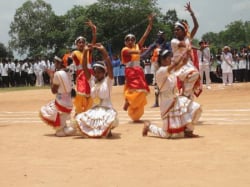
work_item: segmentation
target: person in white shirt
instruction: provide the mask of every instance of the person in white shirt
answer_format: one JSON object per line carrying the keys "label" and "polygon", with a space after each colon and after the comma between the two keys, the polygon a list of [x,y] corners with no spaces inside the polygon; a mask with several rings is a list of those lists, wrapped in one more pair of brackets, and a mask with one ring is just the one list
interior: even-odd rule
{"label": "person in white shirt", "polygon": [[232,67],[233,73],[233,82],[238,82],[239,80],[239,60],[238,62],[239,56],[236,52],[236,51],[232,54],[233,56],[233,62],[232,60],[233,69]]}
{"label": "person in white shirt", "polygon": [[50,80],[50,78],[46,70],[49,70],[50,72],[51,68],[51,63],[49,59],[45,59],[44,63],[45,61],[45,68],[43,73],[43,77],[44,83],[45,85],[49,84]]}
{"label": "person in white shirt", "polygon": [[245,50],[246,49],[242,48],[239,54],[238,60],[239,62],[239,82],[246,82],[246,78],[247,66],[247,58],[246,60],[247,54],[246,55]]}
{"label": "person in white shirt", "polygon": [[34,67],[33,60],[29,60],[28,65],[28,85],[30,86],[34,86],[35,85],[36,77],[34,71]]}
{"label": "person in white shirt", "polygon": [[45,61],[38,61],[37,72],[37,86],[41,87],[42,86],[44,85],[43,73],[46,67]]}
{"label": "person in white shirt", "polygon": [[9,72],[8,70],[9,76],[9,81],[11,86],[14,87],[15,85],[15,64],[10,58],[8,62],[9,68]]}
{"label": "person in white shirt", "polygon": [[28,66],[27,59],[26,59],[22,61],[21,66],[21,82],[22,86],[27,86],[28,84]]}
{"label": "person in white shirt", "polygon": [[233,61],[232,55],[230,51],[231,50],[229,46],[225,46],[224,45],[222,54],[221,56],[222,62],[221,66],[222,70],[222,75],[223,83],[224,87],[226,85],[232,85],[233,81],[233,71],[232,73],[233,65],[232,63]]}
{"label": "person in white shirt", "polygon": [[1,69],[2,82],[2,86],[5,87],[9,87],[9,75],[8,77],[9,66],[6,60],[7,59],[3,59],[1,66],[0,70]]}
{"label": "person in white shirt", "polygon": [[203,83],[203,76],[205,72],[205,76],[206,84],[207,89],[211,89],[211,88],[209,84],[211,83],[210,74],[210,57],[211,59],[210,51],[209,47],[206,42],[202,40],[202,41],[199,42],[200,48],[197,52],[198,53],[199,65],[199,70],[201,82],[202,85]]}
{"label": "person in white shirt", "polygon": [[3,86],[1,73],[2,75],[1,71],[2,73],[2,62],[0,60],[0,86],[2,89]]}
{"label": "person in white shirt", "polygon": [[21,72],[21,66],[19,61],[17,60],[14,61],[15,65],[15,79],[14,77],[15,81],[15,86],[20,86]]}
{"label": "person in white shirt", "polygon": [[146,81],[148,85],[152,85],[153,79],[153,75],[151,71],[151,63],[150,59],[146,59],[142,61],[144,64],[144,72]]}

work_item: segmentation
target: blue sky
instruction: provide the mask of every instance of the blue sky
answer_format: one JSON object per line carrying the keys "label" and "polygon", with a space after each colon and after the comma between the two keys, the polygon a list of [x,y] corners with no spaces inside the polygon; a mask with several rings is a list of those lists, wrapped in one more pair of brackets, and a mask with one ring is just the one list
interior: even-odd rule
{"label": "blue sky", "polygon": [[[226,25],[234,21],[239,20],[246,21],[250,21],[250,0],[190,0],[193,9],[195,13],[198,20],[200,26],[196,36],[196,38],[200,39],[202,35],[208,32],[218,32],[224,30]],[[14,15],[17,8],[21,7],[26,0],[10,0],[6,1],[2,0],[0,3],[0,42],[7,45],[9,38],[10,40],[8,33],[10,24],[13,20]],[[174,9],[177,11],[178,17],[182,19],[186,19],[191,23],[191,19],[189,14],[185,11],[184,6],[188,1],[178,0],[158,0],[158,5],[162,10],[163,14],[169,9]],[[51,5],[57,15],[61,15],[71,8],[75,5],[88,5],[97,1],[95,0],[44,0]]]}

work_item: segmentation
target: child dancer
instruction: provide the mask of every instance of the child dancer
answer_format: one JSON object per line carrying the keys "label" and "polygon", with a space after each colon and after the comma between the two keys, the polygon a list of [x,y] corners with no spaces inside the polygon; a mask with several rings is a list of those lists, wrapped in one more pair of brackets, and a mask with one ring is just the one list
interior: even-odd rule
{"label": "child dancer", "polygon": [[[159,63],[159,67],[160,67],[156,73],[156,82],[159,87],[160,105],[161,116],[163,121],[163,126],[164,127],[160,128],[153,124],[149,121],[145,121],[143,130],[142,135],[145,136],[150,132],[155,135],[164,138],[169,138],[192,137],[197,137],[198,135],[193,134],[194,125],[198,120],[201,114],[201,108],[199,104],[191,100],[184,96],[178,96],[176,90],[177,92],[176,85],[176,77],[174,73],[171,73],[174,69],[179,67],[174,64],[171,64],[172,52],[168,51],[169,50],[165,50],[160,53]],[[185,64],[188,58],[188,55],[181,57]]]}
{"label": "child dancer", "polygon": [[[118,125],[117,112],[113,108],[111,101],[111,93],[113,82],[113,73],[111,61],[105,48],[100,44],[96,44],[91,47],[98,49],[101,52],[103,57],[103,61],[98,61],[93,64],[93,74],[92,76],[88,70],[86,61],[87,59],[86,55],[84,55],[83,64],[83,70],[89,82],[91,89],[91,96],[93,100],[93,107],[85,112],[78,114],[75,118],[78,126],[83,136],[92,137],[104,137],[111,136],[111,130]],[[88,53],[88,49],[84,49],[84,54]]]}
{"label": "child dancer", "polygon": [[73,106],[71,97],[71,93],[72,87],[70,74],[67,72],[65,70],[62,59],[58,58],[60,57],[55,56],[54,61],[56,70],[55,73],[51,72],[47,72],[50,76],[51,84],[51,90],[53,94],[56,94],[56,98],[40,109],[40,117],[49,125],[55,128],[57,130],[56,131],[55,135],[60,137],[64,136],[71,135],[74,133],[74,129],[66,124],[66,120],[70,118],[70,114]]}

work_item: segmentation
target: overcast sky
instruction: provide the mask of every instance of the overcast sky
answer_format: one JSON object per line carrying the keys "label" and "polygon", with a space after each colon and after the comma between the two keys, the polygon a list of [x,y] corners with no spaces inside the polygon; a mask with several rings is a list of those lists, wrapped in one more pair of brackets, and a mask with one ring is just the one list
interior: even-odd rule
{"label": "overcast sky", "polygon": [[[239,20],[246,21],[250,21],[250,0],[190,0],[193,9],[198,20],[200,26],[196,36],[196,38],[200,39],[202,35],[208,32],[219,32],[225,29],[225,26],[234,21]],[[21,7],[26,0],[0,0],[0,42],[5,44],[7,46],[9,38],[8,34],[10,27],[10,23],[12,22],[17,8]],[[51,5],[53,10],[57,15],[61,15],[66,13],[66,11],[71,9],[75,5],[90,5],[98,0],[44,0]],[[185,10],[184,5],[189,1],[181,0],[158,0],[158,5],[162,10],[163,13],[170,9],[175,9],[179,18],[188,20],[192,28],[190,16]]]}

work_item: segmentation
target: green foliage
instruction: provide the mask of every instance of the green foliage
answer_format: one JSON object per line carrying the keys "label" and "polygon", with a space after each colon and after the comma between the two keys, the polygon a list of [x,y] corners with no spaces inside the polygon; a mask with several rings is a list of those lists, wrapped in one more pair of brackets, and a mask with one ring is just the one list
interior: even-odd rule
{"label": "green foliage", "polygon": [[49,24],[51,19],[54,15],[51,6],[42,0],[36,0],[35,2],[27,1],[19,8],[16,11],[13,22],[11,22],[9,34],[12,40],[9,42],[9,46],[18,51],[19,54],[29,54],[33,56],[42,55],[47,55],[47,50],[51,50],[52,46],[49,46],[49,40],[48,35],[51,31],[50,24]]}
{"label": "green foliage", "polygon": [[[164,31],[168,42],[173,36],[174,23],[179,20],[175,9],[169,10],[163,15],[157,5],[157,0],[100,0],[88,6],[75,6],[71,9],[67,11],[65,15],[59,16],[55,15],[50,5],[42,0],[34,0],[36,1],[27,0],[21,7],[17,9],[13,20],[11,24],[9,34],[11,38],[9,45],[12,49],[16,50],[21,55],[26,54],[33,57],[46,56],[50,57],[55,54],[62,56],[66,49],[74,47],[75,38],[81,35],[86,37],[89,43],[92,39],[91,29],[84,23],[90,19],[97,27],[97,42],[102,42],[106,47],[111,46],[114,53],[119,53],[124,44],[124,36],[129,33],[134,33],[138,40],[143,34],[148,23],[147,16],[152,13],[156,14],[153,28],[148,38],[145,43],[146,47],[156,39],[156,35],[159,30]],[[235,21],[226,26],[225,30],[218,33],[209,32],[203,35],[202,39],[208,41],[210,45],[211,51],[216,51],[225,45],[229,45],[235,48],[245,45],[250,45],[250,21],[245,22],[239,21]],[[0,56],[6,56],[6,49],[0,45]],[[193,44],[197,45],[198,41],[194,39]]]}
{"label": "green foliage", "polygon": [[[85,35],[86,29],[85,23],[87,20],[85,15],[86,13],[86,8],[81,6],[74,6],[71,10],[67,11],[67,12],[64,17],[64,22],[63,20],[65,27],[64,33],[65,35],[65,40],[63,40],[66,44],[67,47],[71,47],[74,43],[75,38],[81,35]],[[87,39],[89,39],[88,37]]]}
{"label": "green foliage", "polygon": [[220,50],[223,46],[227,45],[231,47],[233,49],[239,49],[244,46],[249,46],[250,44],[250,21],[242,22],[244,21],[238,20],[240,21],[235,21],[226,26],[226,28],[225,30],[218,33],[209,32],[203,35],[202,38],[207,41],[208,41],[213,52],[215,53]]}
{"label": "green foliage", "polygon": [[[154,13],[159,14],[159,11],[156,6],[156,1],[142,0],[136,0],[138,1],[130,0],[99,0],[98,2],[88,7],[88,9],[86,13],[86,17],[90,18],[98,27],[98,31],[97,40],[100,41],[105,45],[112,44],[113,51],[117,52],[121,49],[124,44],[124,36],[129,33],[133,33],[138,39],[142,36],[145,30],[148,23],[147,18],[148,14]],[[146,40],[146,45],[150,43],[150,38],[152,38],[155,29],[155,27],[147,41]]]}
{"label": "green foliage", "polygon": [[13,58],[13,53],[8,49],[7,49],[3,43],[0,43],[0,59],[5,58]]}
{"label": "green foliage", "polygon": [[8,53],[6,48],[3,43],[0,43],[0,58],[4,58],[7,57]]}
{"label": "green foliage", "polygon": [[173,34],[174,26],[175,22],[179,20],[175,9],[171,10],[169,10],[167,11],[165,16],[163,18],[163,22],[165,26],[166,24],[167,30],[165,30],[167,36],[167,40],[171,40],[172,37],[173,39]]}

